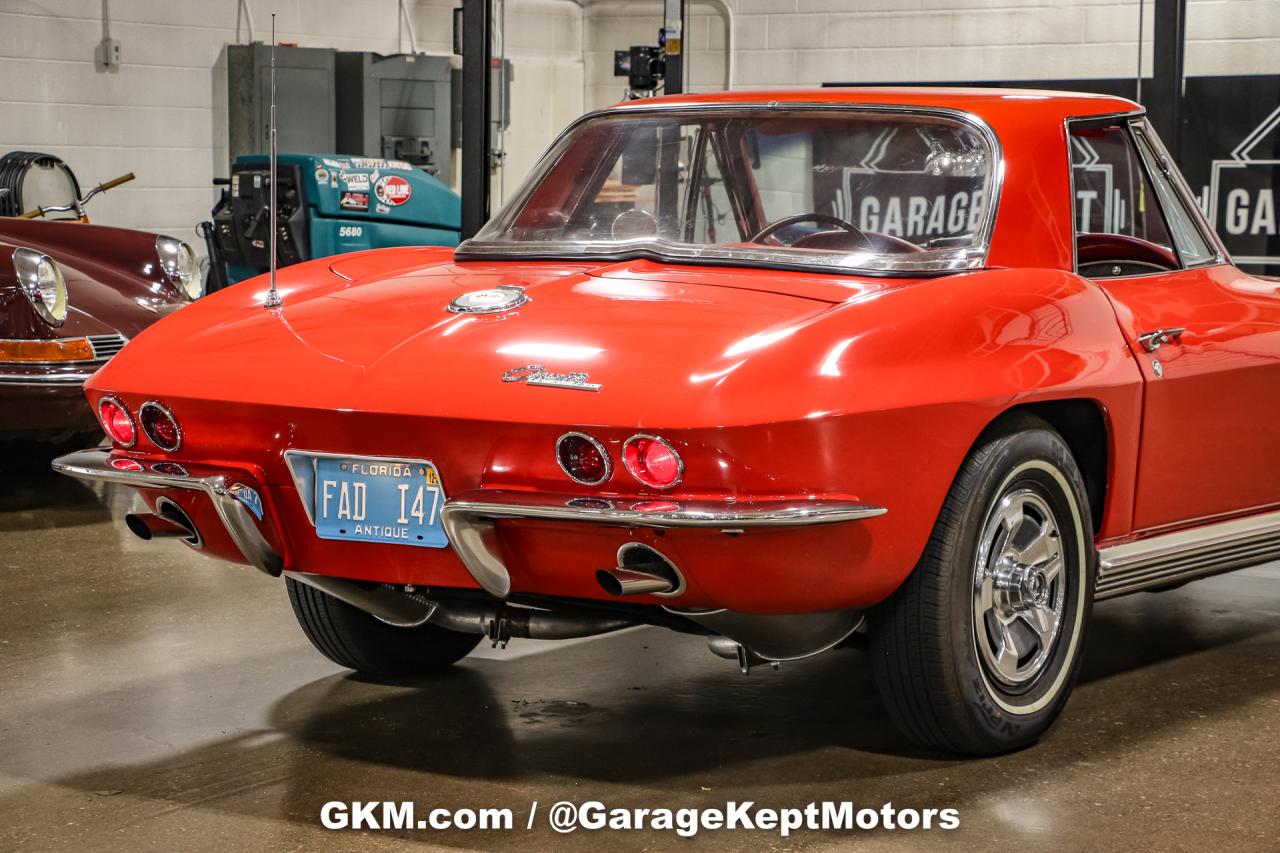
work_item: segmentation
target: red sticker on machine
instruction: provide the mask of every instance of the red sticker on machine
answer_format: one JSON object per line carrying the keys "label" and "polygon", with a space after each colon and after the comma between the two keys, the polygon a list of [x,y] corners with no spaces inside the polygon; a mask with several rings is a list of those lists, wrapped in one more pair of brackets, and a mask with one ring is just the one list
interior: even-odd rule
{"label": "red sticker on machine", "polygon": [[340,199],[340,207],[345,209],[362,210],[368,210],[369,204],[369,197],[367,193],[351,192],[344,192]]}
{"label": "red sticker on machine", "polygon": [[406,179],[397,175],[387,175],[379,179],[375,185],[374,192],[377,199],[384,204],[392,206],[401,205],[409,201],[412,195],[412,187]]}

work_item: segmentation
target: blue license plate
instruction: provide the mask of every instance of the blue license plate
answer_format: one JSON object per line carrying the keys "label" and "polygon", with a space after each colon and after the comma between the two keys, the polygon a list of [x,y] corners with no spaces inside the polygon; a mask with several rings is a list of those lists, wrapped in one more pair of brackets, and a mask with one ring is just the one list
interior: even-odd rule
{"label": "blue license plate", "polygon": [[436,548],[446,547],[448,543],[439,516],[445,500],[437,469],[428,461],[320,457],[315,459],[314,501],[316,532],[320,538],[397,544]]}

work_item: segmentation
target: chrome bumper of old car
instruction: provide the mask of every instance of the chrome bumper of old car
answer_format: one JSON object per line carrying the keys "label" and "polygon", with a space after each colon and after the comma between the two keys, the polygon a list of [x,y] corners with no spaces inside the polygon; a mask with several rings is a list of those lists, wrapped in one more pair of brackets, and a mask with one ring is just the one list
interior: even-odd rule
{"label": "chrome bumper of old car", "polygon": [[55,374],[19,373],[6,373],[0,372],[0,385],[36,386],[41,387],[67,387],[78,391],[93,374],[93,370],[86,372],[72,372]]}
{"label": "chrome bumper of old car", "polygon": [[[884,507],[845,501],[770,500],[750,502],[720,501],[679,502],[667,500],[617,501],[568,495],[480,489],[458,495],[446,502],[441,512],[442,523],[451,546],[479,586],[497,598],[506,598],[511,590],[510,577],[496,543],[496,521],[506,519],[532,519],[583,523],[629,528],[669,529],[686,528],[712,529],[731,534],[751,529],[799,527],[866,520],[886,514]],[[118,483],[144,489],[188,489],[202,491],[209,497],[224,527],[248,562],[269,575],[279,576],[284,562],[261,534],[255,519],[262,520],[262,497],[250,486],[236,481],[236,473],[189,463],[181,463],[182,474],[171,473],[176,463],[140,463],[127,457],[114,459],[107,449],[92,449],[61,456],[52,463],[54,470],[83,480]],[[137,471],[119,467],[122,460],[139,465]]]}
{"label": "chrome bumper of old car", "polygon": [[717,529],[730,534],[748,529],[796,527],[864,520],[886,514],[886,508],[861,503],[788,500],[749,502],[710,501],[680,502],[666,500],[620,501],[562,495],[481,489],[454,496],[442,509],[442,521],[447,537],[468,571],[480,586],[495,597],[504,598],[510,593],[510,577],[495,541],[495,521],[502,519],[538,519],[634,528],[668,529],[683,528]]}
{"label": "chrome bumper of old car", "polygon": [[201,491],[207,495],[228,534],[249,563],[268,575],[279,576],[283,568],[283,560],[262,535],[257,525],[262,516],[262,498],[253,487],[237,481],[235,473],[187,463],[137,463],[137,470],[113,466],[110,451],[105,449],[91,449],[60,456],[51,463],[55,471],[72,477],[89,481],[117,483],[145,489],[180,489]]}

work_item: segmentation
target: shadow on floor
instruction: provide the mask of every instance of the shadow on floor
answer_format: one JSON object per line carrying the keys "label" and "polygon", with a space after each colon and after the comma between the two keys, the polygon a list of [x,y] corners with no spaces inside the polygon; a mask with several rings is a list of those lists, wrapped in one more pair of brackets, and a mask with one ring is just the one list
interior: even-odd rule
{"label": "shadow on floor", "polygon": [[[808,782],[881,774],[887,766],[982,765],[919,752],[897,733],[876,695],[868,663],[861,652],[846,649],[773,672],[741,676],[727,666],[690,673],[683,662],[670,673],[638,674],[631,686],[614,679],[606,686],[581,675],[589,659],[624,651],[629,638],[620,637],[514,662],[461,666],[412,682],[378,682],[347,674],[320,679],[281,697],[271,710],[269,723],[299,750],[301,765],[321,754],[367,764],[463,778],[502,780],[543,774],[611,782],[648,782],[797,755],[832,746],[846,752],[849,760],[829,767],[806,766]],[[1171,632],[1149,624],[1135,631],[1127,619],[1103,613],[1097,619],[1083,679],[1067,711],[1161,706],[1166,713],[1130,721],[1146,737],[1158,737],[1162,725],[1178,723],[1180,708],[1193,707],[1199,716],[1280,689],[1280,672],[1268,665],[1244,680],[1241,673],[1253,664],[1277,659],[1280,635],[1255,622],[1224,633]],[[168,762],[110,771],[116,783],[128,784],[192,765],[191,755],[178,755]],[[1063,730],[1060,726],[1030,752],[1068,755],[1082,749],[1081,734]],[[1179,682],[1196,685],[1195,691],[1169,696],[1162,677],[1139,678],[1144,669],[1177,665]],[[1084,737],[1091,754],[1109,749],[1108,736],[1091,733]],[[91,777],[71,782],[91,789],[103,786],[108,779]],[[853,754],[878,757],[871,765]],[[649,642],[666,648],[667,636]],[[1018,762],[1016,754],[993,762]],[[238,753],[237,738],[225,746]]]}
{"label": "shadow on floor", "polygon": [[[1230,604],[1256,600],[1256,583],[1204,598],[1182,591],[1109,604],[1097,609],[1082,679],[1062,721],[1042,743],[1015,755],[972,762],[922,754],[898,735],[876,695],[865,654],[847,649],[743,678],[694,639],[657,631],[635,632],[508,662],[477,660],[414,682],[381,682],[335,673],[273,698],[269,684],[252,687],[249,702],[269,702],[264,730],[217,737],[153,760],[106,767],[56,780],[57,786],[83,792],[124,791],[132,796],[108,821],[123,828],[186,807],[315,827],[323,802],[418,799],[442,808],[608,795],[612,804],[697,806],[741,798],[801,803],[834,798],[913,802],[945,792],[946,804],[978,811],[1006,791],[1012,800],[1025,796],[1028,777],[1059,781],[1078,792],[1081,777],[1112,785],[1123,759],[1257,700],[1273,702],[1280,691],[1280,640],[1273,597],[1250,609]],[[267,658],[246,655],[198,677],[218,690],[240,695]],[[168,684],[161,681],[93,697],[105,708],[163,700]],[[467,836],[408,834],[409,840],[467,845]],[[22,814],[22,792],[0,799],[0,814]],[[56,705],[39,710],[54,719],[63,711]],[[570,850],[588,842],[586,836],[573,838]],[[146,726],[141,716],[129,731]]]}
{"label": "shadow on floor", "polygon": [[43,466],[32,466],[16,470],[0,471],[0,475],[4,480],[4,488],[0,490],[0,532],[29,529],[33,527],[53,528],[58,527],[73,527],[110,522],[111,514],[102,496],[86,483],[55,473],[49,469],[47,463]]}

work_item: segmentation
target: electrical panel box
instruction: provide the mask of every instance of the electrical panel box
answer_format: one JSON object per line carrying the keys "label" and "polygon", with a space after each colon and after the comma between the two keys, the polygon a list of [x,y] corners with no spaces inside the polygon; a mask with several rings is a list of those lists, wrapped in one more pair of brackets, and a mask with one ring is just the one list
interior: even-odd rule
{"label": "electrical panel box", "polygon": [[341,51],[336,56],[336,98],[337,116],[336,149],[339,153],[362,157],[374,157],[411,163],[434,175],[447,186],[452,183],[451,126],[451,63],[449,57],[418,54],[379,55],[374,53]]}
{"label": "electrical panel box", "polygon": [[[335,50],[324,48],[276,47],[276,107],[278,151],[294,153],[332,153],[337,146],[335,115]],[[260,43],[248,45],[228,45],[227,50],[228,87],[228,132],[229,154],[232,159],[246,154],[267,154],[270,148],[269,124],[270,120],[271,46]]]}

